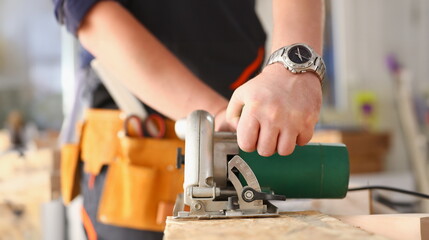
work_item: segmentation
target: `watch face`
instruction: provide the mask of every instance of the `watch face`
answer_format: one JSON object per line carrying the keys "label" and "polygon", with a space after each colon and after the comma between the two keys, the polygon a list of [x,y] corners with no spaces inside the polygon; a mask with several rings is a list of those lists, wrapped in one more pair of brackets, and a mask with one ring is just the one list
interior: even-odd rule
{"label": "watch face", "polygon": [[288,58],[294,63],[298,64],[302,64],[307,62],[311,59],[312,55],[311,51],[306,47],[301,45],[297,45],[290,48],[290,50],[288,52]]}

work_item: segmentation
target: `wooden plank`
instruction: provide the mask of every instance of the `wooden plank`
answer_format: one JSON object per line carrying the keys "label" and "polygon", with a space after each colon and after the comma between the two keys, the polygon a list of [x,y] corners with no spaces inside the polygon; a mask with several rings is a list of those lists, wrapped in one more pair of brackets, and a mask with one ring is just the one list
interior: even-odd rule
{"label": "wooden plank", "polygon": [[382,240],[389,239],[363,230],[344,223],[337,219],[314,211],[305,211],[307,212],[283,213],[279,218],[252,218],[230,219],[208,220],[180,220],[168,218],[164,238],[164,240],[192,240],[196,239],[215,240],[238,240],[247,239],[270,240],[282,239],[295,240],[334,240],[338,239],[345,240],[353,240],[357,239],[364,240]]}
{"label": "wooden plank", "polygon": [[384,214],[380,215],[372,215],[350,216],[335,216],[344,222],[361,228],[374,233],[396,240],[401,240],[405,239],[412,240],[428,239],[429,237],[428,233],[426,229],[429,229],[429,214]]}

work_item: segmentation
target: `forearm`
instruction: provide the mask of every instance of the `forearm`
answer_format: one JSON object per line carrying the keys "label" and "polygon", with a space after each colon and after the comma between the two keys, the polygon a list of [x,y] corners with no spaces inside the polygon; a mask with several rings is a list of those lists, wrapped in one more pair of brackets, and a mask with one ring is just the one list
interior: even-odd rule
{"label": "forearm", "polygon": [[177,119],[185,116],[195,109],[204,109],[214,114],[227,106],[227,100],[203,83],[194,75],[140,23],[127,11],[116,2],[102,1],[94,6],[85,18],[83,23],[78,32],[78,36],[83,46],[87,49],[127,87],[133,93],[144,102],[172,119]]}
{"label": "forearm", "polygon": [[[287,155],[292,153],[296,144],[303,145],[309,142],[312,136],[314,127],[318,119],[322,100],[322,94],[319,80],[315,73],[308,72],[294,75],[281,64],[277,63],[266,66],[259,75],[246,83],[235,91],[228,106],[226,118],[231,125],[237,128],[237,141],[241,149],[245,151],[252,151],[256,150],[263,156],[270,156],[276,151],[281,155]],[[320,55],[322,51],[323,13],[323,0],[273,0],[273,14],[274,26],[272,47],[271,52],[285,46],[297,43],[304,43],[309,45]]]}
{"label": "forearm", "polygon": [[324,0],[273,0],[273,15],[274,25],[272,45],[272,52],[284,46],[296,43],[305,43],[312,47],[320,56],[322,53],[324,18]]}

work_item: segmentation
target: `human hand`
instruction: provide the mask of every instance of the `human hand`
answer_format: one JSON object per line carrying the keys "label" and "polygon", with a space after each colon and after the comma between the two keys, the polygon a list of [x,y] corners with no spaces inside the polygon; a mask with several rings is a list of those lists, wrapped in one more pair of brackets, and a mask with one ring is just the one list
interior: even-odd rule
{"label": "human hand", "polygon": [[230,124],[226,121],[226,109],[227,109],[226,107],[221,110],[214,116],[215,118],[215,131],[232,132],[236,131],[235,130],[235,128]]}
{"label": "human hand", "polygon": [[319,80],[315,74],[311,73],[293,74],[279,64],[273,64],[266,67],[260,74],[237,89],[232,96],[227,109],[226,119],[237,131],[237,141],[240,148],[245,151],[250,152],[256,149],[261,156],[269,156],[273,154],[277,151],[280,155],[288,155],[292,153],[296,144],[300,145],[304,145],[309,142],[313,134],[314,127],[318,120],[322,101],[322,92]]}

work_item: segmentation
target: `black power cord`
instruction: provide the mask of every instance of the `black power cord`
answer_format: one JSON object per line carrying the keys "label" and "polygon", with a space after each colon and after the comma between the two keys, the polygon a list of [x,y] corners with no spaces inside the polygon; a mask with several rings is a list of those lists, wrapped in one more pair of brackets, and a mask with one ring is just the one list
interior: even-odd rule
{"label": "black power cord", "polygon": [[352,191],[371,190],[384,190],[397,192],[414,196],[424,198],[429,199],[429,195],[418,192],[401,189],[392,187],[382,186],[367,186],[365,187],[349,188],[348,191]]}

